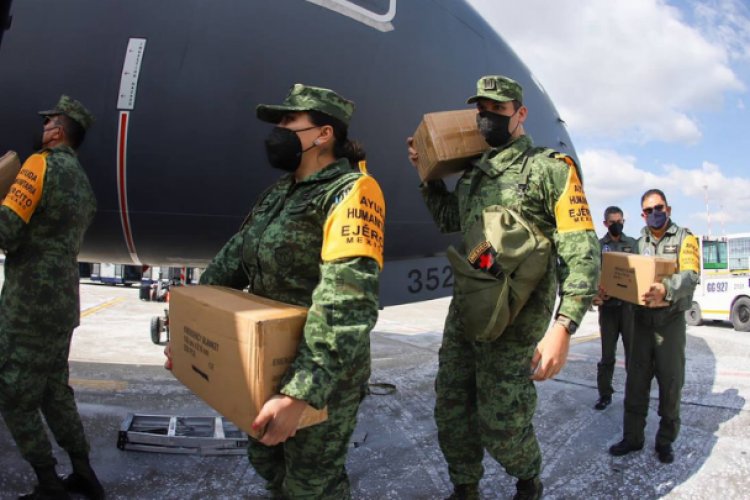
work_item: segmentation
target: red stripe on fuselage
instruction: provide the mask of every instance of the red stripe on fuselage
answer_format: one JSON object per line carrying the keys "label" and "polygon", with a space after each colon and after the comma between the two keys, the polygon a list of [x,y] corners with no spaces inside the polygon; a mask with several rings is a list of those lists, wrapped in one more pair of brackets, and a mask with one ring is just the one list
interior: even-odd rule
{"label": "red stripe on fuselage", "polygon": [[119,117],[118,149],[117,150],[117,169],[118,195],[120,210],[120,215],[125,241],[132,260],[137,264],[139,263],[135,247],[130,224],[127,197],[126,170],[127,168],[127,138],[129,119],[129,111],[121,111]]}

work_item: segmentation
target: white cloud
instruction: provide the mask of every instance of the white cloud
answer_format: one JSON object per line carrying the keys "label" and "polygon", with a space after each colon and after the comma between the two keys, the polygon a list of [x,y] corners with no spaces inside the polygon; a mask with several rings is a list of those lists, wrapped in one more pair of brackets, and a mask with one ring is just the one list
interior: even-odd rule
{"label": "white cloud", "polygon": [[616,205],[622,208],[629,223],[632,234],[640,224],[639,215],[640,197],[647,189],[656,188],[664,191],[676,215],[676,220],[701,232],[708,219],[705,200],[707,195],[713,235],[720,233],[719,224],[745,226],[750,207],[750,179],[725,174],[719,165],[705,161],[699,167],[687,168],[672,164],[656,165],[650,170],[638,165],[636,157],[622,155],[610,150],[587,150],[579,154],[584,174],[584,184],[590,207],[597,221],[607,206]]}
{"label": "white cloud", "polygon": [[586,150],[579,154],[583,171],[585,191],[595,220],[603,220],[602,215],[606,207],[612,205],[619,206],[624,211],[626,219],[635,220],[639,214],[639,199],[642,193],[648,189],[656,187],[667,191],[674,185],[671,181],[663,176],[638,168],[636,157],[621,155],[614,151],[608,150]]}
{"label": "white cloud", "polygon": [[[504,0],[469,0],[514,49],[541,81],[574,134],[583,134],[592,137],[614,137],[633,142],[659,141],[694,143],[701,139],[700,127],[694,115],[696,110],[721,108],[724,92],[744,90],[743,85],[729,65],[730,49],[720,36],[709,38],[683,20],[679,10],[660,0],[601,1],[597,0],[527,0],[523,2]],[[702,26],[714,26],[711,11],[702,11]],[[716,2],[735,2],[740,0],[716,0]]]}
{"label": "white cloud", "polygon": [[724,46],[732,59],[750,60],[750,11],[742,0],[701,0],[693,2],[693,8],[699,27],[707,38]]}
{"label": "white cloud", "polygon": [[[700,168],[689,169],[680,167],[676,165],[667,165],[663,168],[670,178],[679,179],[675,187],[679,188],[681,194],[694,200],[703,200],[708,196],[708,211],[711,215],[712,222],[723,222],[729,224],[747,224],[747,215],[750,211],[750,179],[741,177],[724,175],[719,165],[704,161]],[[707,220],[705,202],[698,207],[694,205],[689,208],[690,215],[703,220]],[[717,228],[713,227],[715,233]]]}

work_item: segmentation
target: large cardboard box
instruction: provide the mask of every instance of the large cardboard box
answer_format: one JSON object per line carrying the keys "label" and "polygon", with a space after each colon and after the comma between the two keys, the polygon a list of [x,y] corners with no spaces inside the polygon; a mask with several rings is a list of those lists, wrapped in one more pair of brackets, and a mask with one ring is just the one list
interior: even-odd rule
{"label": "large cardboard box", "polygon": [[0,199],[6,196],[18,173],[20,171],[21,165],[19,158],[16,152],[12,151],[9,151],[0,158]]}
{"label": "large cardboard box", "polygon": [[[170,292],[169,322],[172,357],[172,371],[176,377],[217,411],[250,435],[259,438],[260,432],[253,431],[251,424],[266,401],[277,393],[278,384],[295,357],[306,319],[307,309],[278,302],[228,288],[201,285],[173,288]],[[317,410],[308,406],[301,417],[300,428],[324,421],[327,417],[327,409]]]}
{"label": "large cardboard box", "polygon": [[675,260],[666,258],[649,256],[620,252],[604,252],[602,258],[601,284],[608,295],[634,304],[645,305],[651,307],[660,307],[668,304],[646,304],[641,298],[649,289],[651,285],[675,273],[677,269]]}
{"label": "large cardboard box", "polygon": [[489,147],[477,127],[475,109],[438,112],[425,114],[421,122],[413,135],[413,144],[419,155],[418,170],[422,181],[437,179],[466,168],[468,159],[480,156]]}

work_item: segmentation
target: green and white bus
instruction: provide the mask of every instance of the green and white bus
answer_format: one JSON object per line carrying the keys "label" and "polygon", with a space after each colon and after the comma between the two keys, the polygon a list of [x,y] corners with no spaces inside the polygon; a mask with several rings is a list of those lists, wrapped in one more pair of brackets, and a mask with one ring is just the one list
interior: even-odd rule
{"label": "green and white bus", "polygon": [[700,238],[701,254],[701,273],[699,285],[696,289],[692,308],[686,312],[686,319],[689,325],[699,325],[708,320],[729,321],[737,331],[750,331],[750,233],[741,233],[718,238]]}

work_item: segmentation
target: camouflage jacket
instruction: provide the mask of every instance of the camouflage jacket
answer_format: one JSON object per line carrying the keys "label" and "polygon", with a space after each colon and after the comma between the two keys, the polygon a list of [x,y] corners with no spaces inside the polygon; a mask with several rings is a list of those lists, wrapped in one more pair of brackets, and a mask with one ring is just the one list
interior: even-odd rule
{"label": "camouflage jacket", "polygon": [[[533,323],[547,324],[552,314],[559,283],[560,303],[558,312],[579,324],[597,291],[600,266],[600,250],[576,166],[571,159],[547,150],[534,149],[529,136],[522,136],[502,148],[491,149],[463,173],[453,192],[449,192],[442,180],[427,182],[422,186],[422,193],[429,210],[442,232],[465,232],[479,219],[485,206],[500,205],[515,209],[538,228],[553,244],[547,272],[514,324],[519,328],[521,324],[531,324],[531,319],[521,317],[535,312],[541,303],[548,314],[545,318],[537,318]],[[524,194],[521,189],[521,173],[524,161],[528,161],[529,175]]]}
{"label": "camouflage jacket", "polygon": [[667,314],[685,311],[691,307],[693,294],[699,280],[700,267],[699,256],[699,243],[697,239],[688,229],[680,227],[670,220],[664,235],[659,240],[655,239],[648,227],[642,228],[640,237],[638,241],[638,254],[656,256],[674,259],[678,265],[676,274],[662,280],[666,290],[665,300],[671,304],[668,308],[650,309],[642,306],[638,309],[643,312],[650,311],[654,314]]}
{"label": "camouflage jacket", "polygon": [[[370,346],[369,333],[375,324],[378,312],[378,283],[380,268],[376,258],[358,255],[329,259],[325,254],[327,232],[335,223],[337,208],[346,208],[350,220],[363,221],[365,216],[346,205],[355,191],[353,187],[365,177],[381,192],[372,178],[353,171],[347,160],[341,159],[298,183],[291,174],[284,176],[261,195],[238,233],[233,236],[212,261],[201,277],[201,283],[227,286],[237,289],[248,287],[251,293],[287,303],[309,307],[308,316],[297,357],[282,381],[280,392],[305,401],[317,408],[322,408],[343,389],[360,387],[367,383],[370,373]],[[378,209],[383,216],[379,223],[378,253],[382,260],[382,228],[385,210],[382,206]],[[364,231],[342,228],[340,233],[355,234]]]}
{"label": "camouflage jacket", "polygon": [[[637,240],[622,233],[618,240],[614,240],[608,232],[599,241],[602,254],[608,252],[615,252],[638,253],[638,244]],[[603,302],[602,306],[615,306],[622,305],[623,301],[615,298],[609,298]]]}
{"label": "camouflage jacket", "polygon": [[[66,145],[34,154],[27,159],[0,209],[0,247],[6,251],[5,279],[0,300],[0,332],[42,336],[56,332],[68,333],[79,324],[80,317],[78,255],[84,234],[96,212],[96,200],[88,179],[77,158],[75,151]],[[29,211],[18,210],[19,203]]]}

